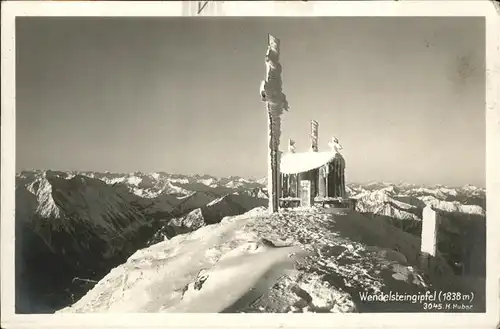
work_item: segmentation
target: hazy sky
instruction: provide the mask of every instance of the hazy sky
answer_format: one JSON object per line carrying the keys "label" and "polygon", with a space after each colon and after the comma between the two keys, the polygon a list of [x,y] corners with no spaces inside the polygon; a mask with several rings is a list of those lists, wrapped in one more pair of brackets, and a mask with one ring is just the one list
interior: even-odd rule
{"label": "hazy sky", "polygon": [[17,19],[17,108],[16,121],[17,169],[60,169],[126,172],[155,171],[262,177],[266,175],[267,127],[265,107],[259,97],[259,85],[265,74],[264,58],[268,31],[281,39],[281,61],[283,68],[283,88],[292,110],[283,116],[282,150],[286,150],[288,136],[295,140],[298,151],[306,151],[309,145],[310,119],[319,121],[320,150],[328,150],[327,142],[334,134],[344,146],[347,181],[380,180],[435,184],[467,184],[485,185],[485,156],[484,63],[485,51],[484,20],[480,18],[259,18],[25,18]]}

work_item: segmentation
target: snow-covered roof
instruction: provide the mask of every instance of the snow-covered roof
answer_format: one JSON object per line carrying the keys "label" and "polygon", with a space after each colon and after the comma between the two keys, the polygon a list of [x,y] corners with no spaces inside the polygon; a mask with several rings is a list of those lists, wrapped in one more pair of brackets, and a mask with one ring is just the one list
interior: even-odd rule
{"label": "snow-covered roof", "polygon": [[340,153],[329,152],[313,152],[291,153],[286,153],[282,155],[280,165],[280,172],[284,174],[292,174],[309,171],[320,167],[326,164],[331,161],[336,157],[341,157]]}

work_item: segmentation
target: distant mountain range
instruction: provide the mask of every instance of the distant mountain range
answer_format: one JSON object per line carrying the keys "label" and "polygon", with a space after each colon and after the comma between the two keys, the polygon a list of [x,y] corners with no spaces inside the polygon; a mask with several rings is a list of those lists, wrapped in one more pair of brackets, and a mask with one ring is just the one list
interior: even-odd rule
{"label": "distant mountain range", "polygon": [[[88,283],[99,280],[111,269],[124,261],[137,250],[208,225],[219,223],[224,217],[242,214],[257,207],[267,206],[266,179],[252,180],[234,176],[222,178],[205,175],[184,175],[161,173],[134,173],[128,174],[61,171],[24,171],[16,175],[16,270],[17,284],[16,305],[19,312],[50,312],[73,303],[93,285]],[[348,184],[347,191],[350,197],[357,200],[357,211],[385,218],[393,224],[414,234],[418,233],[423,207],[430,205],[451,219],[447,222],[448,231],[455,232],[459,221],[463,227],[470,218],[485,218],[485,189],[469,185],[458,188],[416,186],[404,184],[372,183],[368,184]]]}

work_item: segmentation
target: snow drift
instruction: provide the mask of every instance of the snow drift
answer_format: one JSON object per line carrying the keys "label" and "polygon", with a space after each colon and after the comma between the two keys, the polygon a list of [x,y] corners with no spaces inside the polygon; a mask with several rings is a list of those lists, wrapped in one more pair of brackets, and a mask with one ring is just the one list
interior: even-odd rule
{"label": "snow drift", "polygon": [[[377,303],[363,302],[359,292],[378,292],[420,293],[437,290],[467,289],[462,281],[454,277],[450,267],[439,257],[435,259],[431,268],[425,272],[418,268],[419,239],[396,228],[382,220],[376,220],[358,213],[332,215],[315,210],[295,210],[269,215],[258,208],[246,214],[227,218],[219,224],[202,227],[194,232],[177,236],[138,251],[123,264],[114,269],[78,302],[59,312],[320,312],[421,311],[421,305],[410,303]],[[485,293],[477,290],[477,297]],[[480,301],[475,307],[481,309]]]}
{"label": "snow drift", "polygon": [[294,174],[302,172],[306,172],[320,167],[326,164],[331,161],[336,157],[343,159],[341,155],[337,153],[329,152],[304,152],[300,153],[286,153],[282,155],[281,160],[280,169],[281,173],[286,174]]}

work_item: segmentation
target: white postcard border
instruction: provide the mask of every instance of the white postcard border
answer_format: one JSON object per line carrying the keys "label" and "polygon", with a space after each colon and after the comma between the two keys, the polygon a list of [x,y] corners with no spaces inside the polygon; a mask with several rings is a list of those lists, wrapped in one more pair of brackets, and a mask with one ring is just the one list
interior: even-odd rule
{"label": "white postcard border", "polygon": [[182,2],[112,2],[100,1],[78,2],[39,1],[35,2],[11,1],[2,3],[1,39],[2,43],[1,84],[1,206],[1,301],[2,328],[49,328],[82,326],[95,328],[102,327],[130,328],[161,327],[184,328],[243,328],[247,327],[272,328],[390,327],[493,328],[499,321],[499,262],[500,258],[498,238],[500,234],[500,122],[499,97],[500,49],[500,25],[499,12],[490,1],[346,1],[332,2],[298,1],[294,3],[286,1],[272,2],[226,2],[218,14],[222,16],[484,16],[486,21],[486,114],[487,236],[487,314],[428,314],[424,313],[378,314],[159,314],[69,314],[47,315],[14,315],[14,271],[8,270],[14,268],[15,152],[15,16],[182,16],[184,12]]}

